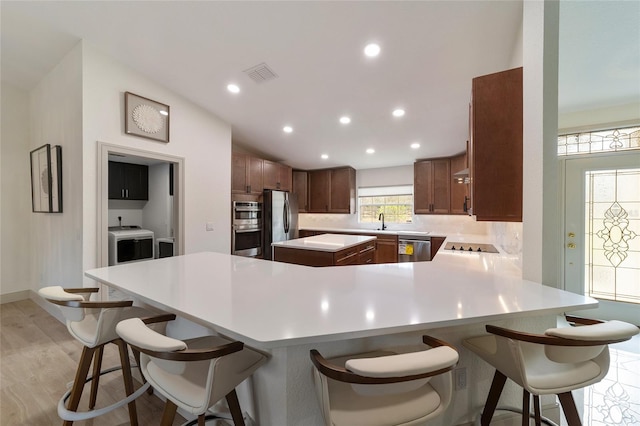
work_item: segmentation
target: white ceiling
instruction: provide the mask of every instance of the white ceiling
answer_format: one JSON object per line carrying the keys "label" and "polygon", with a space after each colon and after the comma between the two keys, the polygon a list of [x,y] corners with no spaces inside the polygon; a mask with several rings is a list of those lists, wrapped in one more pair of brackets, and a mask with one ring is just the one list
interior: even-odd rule
{"label": "white ceiling", "polygon": [[[348,165],[360,169],[411,164],[414,159],[450,155],[463,151],[467,137],[468,104],[472,77],[506,69],[521,63],[522,1],[326,2],[129,2],[1,1],[2,80],[26,89],[30,89],[81,39],[231,123],[234,142],[301,169]],[[561,2],[560,108],[570,112],[586,107],[627,103],[640,98],[640,33],[638,22],[640,2]],[[277,79],[257,84],[242,71],[264,62],[278,74]],[[378,59],[366,58],[361,51],[369,41],[377,41],[383,49]],[[229,81],[239,84],[242,92],[234,96],[225,90]],[[401,119],[391,117],[391,111],[401,105],[407,112]],[[347,127],[338,123],[339,116],[347,114],[353,120]],[[281,132],[285,123],[295,128],[292,134]],[[409,149],[411,142],[421,142],[420,150]],[[377,151],[371,156],[364,152],[370,146]],[[320,160],[322,152],[330,155],[329,160]]]}

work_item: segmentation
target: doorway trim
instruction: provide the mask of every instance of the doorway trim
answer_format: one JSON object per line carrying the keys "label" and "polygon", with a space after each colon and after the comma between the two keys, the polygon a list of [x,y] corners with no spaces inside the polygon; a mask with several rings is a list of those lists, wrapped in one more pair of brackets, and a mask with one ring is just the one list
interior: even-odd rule
{"label": "doorway trim", "polygon": [[184,254],[184,187],[185,159],[181,157],[127,147],[98,141],[97,182],[97,225],[96,234],[97,248],[96,261],[97,267],[108,267],[108,168],[109,154],[127,155],[162,161],[175,164],[174,169],[174,217],[175,225],[174,232],[176,255]]}

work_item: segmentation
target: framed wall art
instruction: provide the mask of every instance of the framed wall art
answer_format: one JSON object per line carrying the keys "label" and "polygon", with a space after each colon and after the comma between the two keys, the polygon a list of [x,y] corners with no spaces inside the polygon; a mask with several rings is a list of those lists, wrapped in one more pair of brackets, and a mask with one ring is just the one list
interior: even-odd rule
{"label": "framed wall art", "polygon": [[62,164],[61,147],[57,146],[51,147],[51,144],[46,144],[30,152],[31,176],[32,206],[32,212],[53,213],[62,213]]}
{"label": "framed wall art", "polygon": [[169,106],[129,92],[125,92],[125,133],[167,143],[169,142]]}

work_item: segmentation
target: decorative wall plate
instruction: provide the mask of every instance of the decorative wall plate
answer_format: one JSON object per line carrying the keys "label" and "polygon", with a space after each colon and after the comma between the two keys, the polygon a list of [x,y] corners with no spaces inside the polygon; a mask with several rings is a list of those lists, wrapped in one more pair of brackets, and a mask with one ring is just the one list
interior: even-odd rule
{"label": "decorative wall plate", "polygon": [[169,106],[134,94],[129,92],[125,92],[125,133],[164,142],[169,142]]}

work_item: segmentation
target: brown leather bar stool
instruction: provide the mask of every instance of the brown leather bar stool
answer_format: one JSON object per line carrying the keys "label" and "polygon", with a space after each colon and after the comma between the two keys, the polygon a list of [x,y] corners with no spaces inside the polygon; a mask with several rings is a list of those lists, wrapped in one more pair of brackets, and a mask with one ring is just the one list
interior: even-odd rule
{"label": "brown leather bar stool", "polygon": [[[91,295],[98,292],[99,288],[64,288],[60,286],[52,286],[39,289],[39,294],[48,301],[60,307],[65,318],[67,327],[72,336],[84,345],[71,390],[60,399],[58,406],[58,414],[63,420],[63,425],[71,425],[74,421],[90,419],[106,413],[127,404],[129,409],[130,425],[137,425],[137,417],[135,399],[150,386],[146,384],[134,392],[127,346],[116,334],[115,327],[120,320],[135,317],[142,317],[149,323],[164,322],[175,318],[174,314],[159,314],[140,307],[133,307],[133,301],[89,301]],[[95,409],[100,375],[117,369],[101,370],[104,346],[109,343],[118,345],[125,389],[127,397],[107,407]],[[77,411],[85,383],[91,381],[89,411],[83,412]],[[93,361],[93,375],[87,380],[88,372]],[[134,350],[136,360],[140,357]],[[68,398],[68,404],[65,408],[65,403]]]}
{"label": "brown leather bar stool", "polygon": [[491,387],[480,421],[482,426],[489,426],[507,377],[523,387],[522,425],[529,425],[530,409],[530,394],[534,396],[534,418],[537,426],[541,424],[539,395],[557,394],[569,426],[580,426],[581,422],[571,391],[599,382],[607,375],[610,362],[608,345],[628,340],[639,332],[638,326],[619,321],[601,321],[567,316],[567,321],[575,326],[549,329],[543,334],[534,334],[487,325],[486,330],[491,334],[467,339],[462,344],[497,369]]}
{"label": "brown leather bar stool", "polygon": [[373,426],[422,425],[426,421],[442,414],[450,404],[452,395],[452,371],[459,359],[457,350],[445,342],[429,336],[423,336],[423,343],[432,348],[408,353],[399,353],[394,350],[371,352],[326,359],[315,349],[310,352],[311,360],[314,366],[314,376],[317,394],[326,426]]}

